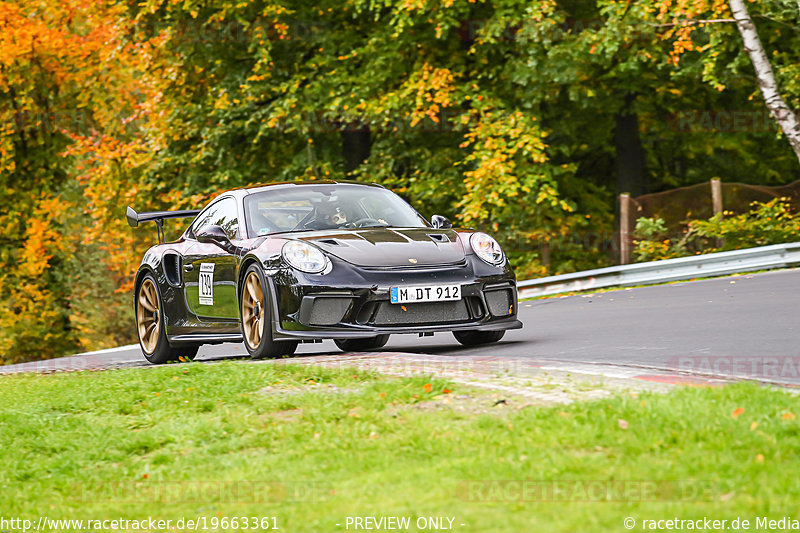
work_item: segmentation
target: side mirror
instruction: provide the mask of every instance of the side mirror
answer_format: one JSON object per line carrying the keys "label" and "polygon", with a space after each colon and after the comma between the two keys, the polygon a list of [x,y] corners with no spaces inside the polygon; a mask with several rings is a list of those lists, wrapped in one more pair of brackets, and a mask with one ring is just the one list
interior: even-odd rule
{"label": "side mirror", "polygon": [[202,227],[196,234],[197,242],[214,244],[227,251],[229,251],[233,246],[225,231],[218,225],[211,225]]}
{"label": "side mirror", "polygon": [[431,225],[436,229],[448,229],[453,227],[452,223],[445,217],[440,215],[433,215],[431,218]]}

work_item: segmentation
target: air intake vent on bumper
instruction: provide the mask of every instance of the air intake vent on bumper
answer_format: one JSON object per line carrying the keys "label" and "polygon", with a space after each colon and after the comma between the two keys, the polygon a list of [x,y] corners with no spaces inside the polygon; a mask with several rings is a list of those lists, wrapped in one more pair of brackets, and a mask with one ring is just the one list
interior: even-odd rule
{"label": "air intake vent on bumper", "polygon": [[513,304],[514,302],[512,289],[508,288],[503,289],[487,290],[484,294],[487,305],[492,316],[497,317],[509,316],[513,314]]}

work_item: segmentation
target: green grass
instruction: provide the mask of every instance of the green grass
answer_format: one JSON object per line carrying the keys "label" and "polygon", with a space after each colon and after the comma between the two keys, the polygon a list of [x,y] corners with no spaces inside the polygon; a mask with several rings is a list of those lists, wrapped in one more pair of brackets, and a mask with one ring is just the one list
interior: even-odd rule
{"label": "green grass", "polygon": [[[239,516],[276,516],[283,531],[337,531],[349,515],[454,516],[457,531],[623,531],[623,518],[733,518],[795,514],[800,491],[800,424],[793,416],[800,408],[794,395],[746,383],[719,388],[680,388],[667,395],[646,394],[560,407],[535,407],[487,414],[424,408],[448,386],[453,403],[468,390],[439,380],[377,376],[358,371],[237,362],[217,364],[190,364],[90,373],[0,377],[0,480],[3,517],[160,518]],[[560,502],[541,501],[535,491],[525,498],[503,481],[546,480],[561,483]],[[634,483],[633,497],[588,497],[601,500],[584,502],[587,483],[608,480]],[[256,492],[240,486],[238,494],[231,487],[238,481],[255,482]],[[732,413],[741,406],[745,411],[735,418]]]}

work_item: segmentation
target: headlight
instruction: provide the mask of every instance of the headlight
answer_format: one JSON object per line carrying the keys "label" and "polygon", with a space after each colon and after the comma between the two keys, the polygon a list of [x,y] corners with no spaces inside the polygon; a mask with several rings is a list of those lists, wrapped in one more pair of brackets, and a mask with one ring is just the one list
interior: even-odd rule
{"label": "headlight", "polygon": [[480,259],[492,265],[500,265],[504,259],[504,254],[499,244],[490,236],[484,233],[476,232],[470,238],[470,244],[473,250]]}
{"label": "headlight", "polygon": [[323,252],[317,248],[304,242],[298,241],[289,241],[282,247],[282,256],[287,263],[298,270],[308,273],[317,273],[321,272],[325,269],[328,260]]}

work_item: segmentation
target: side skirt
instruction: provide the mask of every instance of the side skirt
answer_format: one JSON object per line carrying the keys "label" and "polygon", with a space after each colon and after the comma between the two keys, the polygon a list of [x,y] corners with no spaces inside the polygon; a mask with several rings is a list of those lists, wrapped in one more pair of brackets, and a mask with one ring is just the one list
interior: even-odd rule
{"label": "side skirt", "polygon": [[243,342],[243,338],[241,334],[186,334],[182,335],[169,336],[169,340],[170,344],[175,345],[198,344],[216,344],[232,342],[237,343]]}

